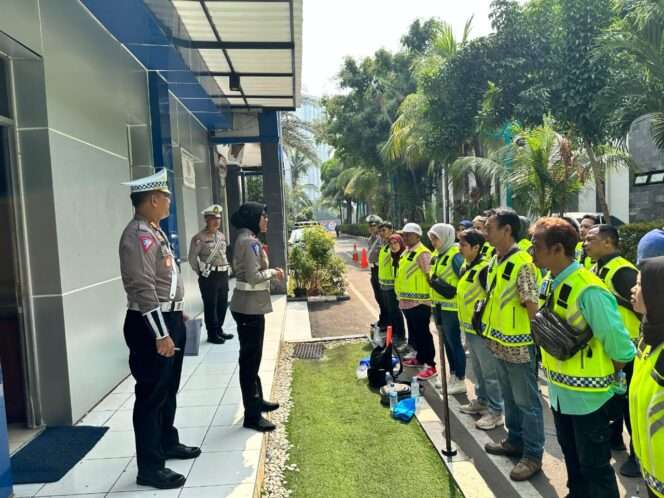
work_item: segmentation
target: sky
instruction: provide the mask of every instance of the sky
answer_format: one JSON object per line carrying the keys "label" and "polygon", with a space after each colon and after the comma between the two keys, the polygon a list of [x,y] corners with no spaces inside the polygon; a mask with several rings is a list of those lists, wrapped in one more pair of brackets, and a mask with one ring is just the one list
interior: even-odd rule
{"label": "sky", "polygon": [[303,55],[303,94],[317,97],[338,93],[338,88],[334,80],[340,69],[345,56],[362,57],[370,56],[381,47],[394,51],[399,49],[400,39],[414,20],[420,18],[437,17],[451,24],[457,36],[461,35],[466,20],[474,15],[471,37],[485,35],[491,31],[488,15],[491,0],[304,0]]}

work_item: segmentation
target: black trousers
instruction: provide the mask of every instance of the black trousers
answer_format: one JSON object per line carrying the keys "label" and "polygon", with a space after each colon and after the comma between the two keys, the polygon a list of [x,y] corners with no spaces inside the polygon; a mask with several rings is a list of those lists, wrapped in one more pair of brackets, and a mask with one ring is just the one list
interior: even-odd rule
{"label": "black trousers", "polygon": [[265,323],[264,315],[250,315],[232,312],[233,317],[237,324],[237,329],[240,346],[239,359],[239,373],[244,409],[245,420],[255,420],[261,417],[261,407],[263,400],[262,384],[258,374],[262,357]]}
{"label": "black trousers", "polygon": [[617,408],[616,417],[611,422],[611,441],[616,443],[623,440],[623,421],[627,428],[630,438],[630,454],[633,454],[633,449],[631,441],[631,421],[629,411],[629,388],[633,374],[634,361],[631,361],[624,366],[623,371],[625,372],[627,385],[627,392],[623,395],[616,395],[615,400]]}
{"label": "black trousers", "polygon": [[140,312],[128,310],[124,325],[124,335],[129,351],[129,364],[132,375],[136,379],[133,422],[139,474],[148,473],[163,468],[165,461],[163,453],[179,443],[178,431],[174,426],[176,407],[176,395],[179,389],[186,338],[185,328],[181,312],[164,313],[164,320],[176,347],[180,348],[172,358],[165,358],[157,353],[155,336]]}
{"label": "black trousers", "polygon": [[378,266],[371,266],[371,275],[370,280],[373,292],[375,299],[379,306],[379,314],[378,323],[379,327],[386,327],[388,323],[388,315],[386,307],[383,301],[378,276]]}
{"label": "black trousers", "polygon": [[393,330],[393,338],[401,340],[405,340],[406,337],[403,312],[399,308],[399,306],[394,289],[387,290],[383,289],[381,291],[381,299],[385,306],[387,315],[386,326],[392,326]]}
{"label": "black trousers", "polygon": [[430,329],[431,307],[427,305],[421,304],[413,308],[403,310],[408,328],[409,343],[417,352],[417,360],[421,363],[425,363],[430,366],[435,367],[435,348],[433,338]]}
{"label": "black trousers", "polygon": [[617,483],[615,473],[610,464],[611,455],[610,440],[610,429],[609,424],[616,410],[615,397],[596,411],[586,415],[566,415],[552,409],[558,441],[563,452],[568,478],[567,485],[570,491],[569,498],[619,498]]}
{"label": "black trousers", "polygon": [[200,276],[198,281],[204,307],[204,316],[208,337],[211,337],[222,332],[228,305],[228,271],[220,272],[210,272],[208,278]]}

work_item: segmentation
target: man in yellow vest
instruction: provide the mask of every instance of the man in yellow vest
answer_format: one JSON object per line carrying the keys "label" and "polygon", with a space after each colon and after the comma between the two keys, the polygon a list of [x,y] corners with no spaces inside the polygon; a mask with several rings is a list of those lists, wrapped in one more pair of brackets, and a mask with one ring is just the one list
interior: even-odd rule
{"label": "man in yellow vest", "polygon": [[583,244],[591,228],[599,224],[599,219],[596,215],[587,214],[584,215],[579,224],[579,231],[580,239],[575,248],[575,255],[578,262],[587,269],[591,269],[594,262],[591,257],[587,255]]}
{"label": "man in yellow vest", "polygon": [[[486,237],[486,230],[487,216],[479,215],[472,219],[473,228],[479,231]],[[495,250],[488,240],[483,244],[481,251],[481,255],[488,261],[495,254]]]}
{"label": "man in yellow vest", "polygon": [[406,245],[406,250],[401,256],[395,282],[395,289],[399,302],[399,306],[405,317],[408,330],[408,343],[417,352],[403,361],[404,366],[415,367],[423,367],[417,376],[421,380],[427,380],[437,376],[434,342],[430,329],[431,309],[432,304],[428,279],[431,266],[431,252],[421,243],[422,229],[417,223],[406,223],[402,230],[402,236]]}
{"label": "man in yellow vest", "polygon": [[[619,254],[619,246],[620,240],[618,231],[614,226],[604,224],[593,227],[588,231],[584,243],[584,249],[587,255],[596,262],[591,269],[605,284],[615,297],[618,304],[618,310],[623,320],[623,323],[634,343],[637,344],[640,331],[640,323],[641,317],[634,312],[631,302],[631,290],[636,284],[638,272],[635,266]],[[628,431],[631,435],[631,426],[627,399],[633,372],[633,362],[628,362],[624,368],[628,391],[617,400],[622,409],[612,424],[611,445],[614,450],[621,451],[625,449],[623,438],[623,418]],[[628,477],[637,477],[641,474],[638,465],[634,457],[632,447],[629,457],[620,467],[620,473]]]}
{"label": "man in yellow vest", "polygon": [[543,413],[537,385],[537,356],[530,329],[530,319],[537,313],[539,296],[538,291],[537,271],[529,254],[519,249],[516,244],[521,227],[518,215],[512,209],[498,209],[491,212],[486,225],[487,238],[497,252],[490,263],[487,281],[487,304],[483,315],[488,347],[496,358],[496,369],[504,400],[505,424],[508,434],[506,439],[497,443],[489,443],[484,447],[488,453],[521,458],[510,474],[511,479],[517,481],[527,480],[540,471],[544,444]]}
{"label": "man in yellow vest", "polygon": [[640,265],[641,273],[632,293],[632,302],[635,310],[644,315],[641,338],[638,349],[638,357],[635,361],[633,383],[629,398],[633,441],[635,452],[640,464],[642,473],[648,487],[648,497],[653,498],[664,498],[664,411],[662,403],[664,399],[664,257],[649,257],[643,259]]}
{"label": "man in yellow vest", "polygon": [[556,428],[557,439],[563,452],[568,476],[569,498],[619,498],[615,474],[611,466],[610,421],[615,408],[614,396],[622,390],[620,372],[623,366],[634,358],[636,350],[624,326],[617,307],[616,299],[598,277],[575,261],[575,248],[578,241],[575,230],[562,218],[543,218],[536,223],[532,239],[535,264],[549,269],[550,273],[542,286],[546,306],[570,327],[579,332],[590,328],[592,335],[588,343],[567,360],[557,359],[542,348],[542,366],[547,378],[550,402]]}
{"label": "man in yellow vest", "polygon": [[385,326],[392,326],[395,347],[399,347],[405,344],[405,330],[402,312],[398,308],[398,302],[394,290],[394,286],[396,270],[392,248],[390,244],[390,240],[394,232],[393,224],[389,221],[384,221],[379,226],[380,234],[384,242],[379,252],[378,259],[378,278],[381,294],[381,300],[385,308],[386,315],[385,322]]}

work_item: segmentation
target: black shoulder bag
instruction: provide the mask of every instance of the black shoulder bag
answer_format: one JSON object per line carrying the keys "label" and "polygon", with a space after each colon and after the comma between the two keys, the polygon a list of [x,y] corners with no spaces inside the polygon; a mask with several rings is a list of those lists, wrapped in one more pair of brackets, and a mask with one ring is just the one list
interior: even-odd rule
{"label": "black shoulder bag", "polygon": [[[565,361],[572,357],[586,346],[593,336],[592,331],[589,326],[581,332],[571,327],[568,323],[553,312],[552,303],[554,291],[550,291],[545,303],[531,322],[531,334],[536,345],[558,360]],[[568,299],[572,289],[569,285],[563,284],[559,297],[559,302],[566,308]]]}

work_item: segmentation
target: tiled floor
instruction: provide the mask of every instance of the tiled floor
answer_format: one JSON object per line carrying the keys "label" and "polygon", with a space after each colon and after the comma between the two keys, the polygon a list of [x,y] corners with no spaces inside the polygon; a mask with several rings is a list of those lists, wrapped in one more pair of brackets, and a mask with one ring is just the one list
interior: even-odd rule
{"label": "tiled floor", "polygon": [[[95,447],[59,482],[47,484],[19,485],[14,487],[15,497],[21,497],[134,498],[162,497],[167,498],[248,498],[254,495],[260,456],[264,439],[262,435],[242,427],[243,410],[238,380],[237,359],[239,345],[237,337],[223,345],[211,345],[203,341],[198,357],[185,357],[176,421],[182,443],[193,445],[200,445],[204,453],[196,460],[167,462],[167,466],[187,476],[187,483],[183,489],[162,491],[136,485],[136,468],[132,425],[133,381],[131,377],[124,381],[81,421],[80,425],[109,426],[109,430]],[[286,307],[284,298],[273,298],[275,312],[266,316],[266,334],[261,374],[266,397],[270,394],[278,353]],[[235,324],[229,312],[224,329],[236,335]]]}

